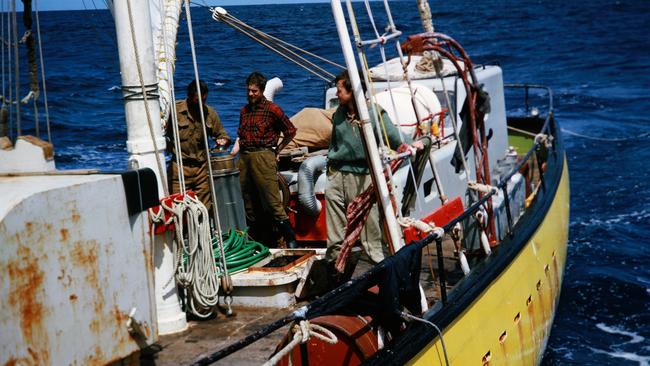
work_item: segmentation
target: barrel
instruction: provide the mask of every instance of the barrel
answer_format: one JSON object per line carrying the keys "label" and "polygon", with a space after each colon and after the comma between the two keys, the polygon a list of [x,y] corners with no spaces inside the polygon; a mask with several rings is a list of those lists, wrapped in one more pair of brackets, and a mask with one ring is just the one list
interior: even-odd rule
{"label": "barrel", "polygon": [[235,167],[235,162],[233,157],[229,155],[222,155],[211,157],[212,173],[212,177],[214,184],[218,212],[219,214],[221,232],[226,232],[233,228],[240,230],[246,229],[245,211],[241,191],[239,177],[240,171]]}
{"label": "barrel", "polygon": [[[369,316],[339,315],[325,315],[310,320],[311,323],[320,325],[331,331],[337,338],[336,344],[330,344],[316,337],[311,337],[306,343],[296,347],[287,355],[279,360],[278,365],[283,366],[293,365],[297,366],[316,365],[342,365],[349,366],[358,365],[372,356],[378,351],[377,336],[371,324],[372,320]],[[292,338],[294,334],[289,334],[281,341],[276,350],[277,351],[285,347]]]}

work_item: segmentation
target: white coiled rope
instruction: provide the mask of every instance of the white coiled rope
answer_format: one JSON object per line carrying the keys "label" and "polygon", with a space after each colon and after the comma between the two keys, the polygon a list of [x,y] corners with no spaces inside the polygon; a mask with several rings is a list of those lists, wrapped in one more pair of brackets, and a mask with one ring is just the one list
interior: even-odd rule
{"label": "white coiled rope", "polygon": [[186,194],[185,199],[188,241],[183,241],[183,253],[187,255],[187,260],[178,268],[177,277],[178,283],[186,288],[189,307],[192,313],[200,317],[209,317],[212,312],[211,308],[218,303],[219,280],[213,254],[208,211],[201,201]]}
{"label": "white coiled rope", "polygon": [[[186,194],[182,200],[176,199],[169,206],[165,201],[161,202],[162,209],[155,213],[150,208],[150,216],[152,223],[152,233],[155,229],[155,225],[168,225],[173,223],[175,228],[174,253],[175,268],[174,273],[178,284],[184,288],[188,309],[192,314],[202,318],[212,315],[212,308],[218,303],[219,282],[219,270],[215,264],[209,222],[209,217],[207,209],[199,199]],[[166,221],[164,211],[172,213]],[[171,283],[173,278],[170,278],[164,287]],[[186,234],[187,240],[183,239]]]}

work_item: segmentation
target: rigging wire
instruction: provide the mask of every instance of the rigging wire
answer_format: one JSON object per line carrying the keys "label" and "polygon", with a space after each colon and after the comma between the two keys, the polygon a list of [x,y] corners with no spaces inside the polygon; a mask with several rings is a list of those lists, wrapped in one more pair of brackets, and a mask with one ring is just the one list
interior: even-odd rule
{"label": "rigging wire", "polygon": [[[396,105],[390,78],[387,78],[387,85],[392,107],[395,113],[397,129],[399,132],[400,140],[404,143],[404,134]],[[384,36],[379,34],[369,2],[366,0],[364,2],[366,10],[375,34],[376,38],[379,39]],[[416,105],[416,101],[414,93],[409,82],[408,84],[411,97],[411,102],[417,122],[421,121]],[[385,52],[385,45],[383,41],[379,46],[382,61],[386,75],[388,74],[387,58]],[[417,187],[417,180],[415,176],[415,170],[410,158],[406,160],[409,167],[409,176],[413,183],[414,187]],[[397,32],[396,28],[392,22],[392,17],[386,4],[386,9],[389,21],[390,21],[388,29],[393,32]],[[419,190],[415,189],[417,207],[420,207],[421,198]],[[382,117],[380,116],[382,126],[385,134],[385,125]],[[367,61],[364,54],[364,64],[367,69],[368,67]],[[394,185],[392,173],[389,173],[392,185]],[[396,39],[397,48],[400,49],[399,39]],[[398,210],[398,216],[402,216],[401,210]],[[372,78],[369,77],[370,84],[372,85]],[[408,80],[408,75],[405,76]],[[417,123],[415,128],[418,128]]]}
{"label": "rigging wire", "polygon": [[344,67],[327,59],[312,53],[280,39],[263,32],[249,25],[219,8],[210,8],[214,20],[220,21],[256,42],[292,62],[325,81],[329,82],[336,76],[296,52],[299,52],[335,66],[344,70]]}
{"label": "rigging wire", "polygon": [[20,93],[19,62],[18,42],[17,33],[17,22],[16,15],[15,0],[12,0],[13,36],[14,58],[15,98],[16,98],[15,109],[16,124],[17,136],[21,136],[22,134],[21,122],[20,105],[18,101]]}
{"label": "rigging wire", "polygon": [[0,112],[0,137],[8,136],[9,133],[8,128],[8,116],[6,106],[6,101],[5,64],[5,30],[4,26],[5,12],[5,1],[1,0],[0,7],[1,7],[0,22],[0,35],[2,42],[1,53],[2,61],[1,59],[2,82],[2,106]]}
{"label": "rigging wire", "polygon": [[44,99],[44,104],[46,121],[46,125],[48,140],[49,143],[52,143],[51,132],[51,127],[50,123],[48,103],[46,83],[45,72],[45,66],[43,58],[40,25],[38,4],[38,0],[34,0],[37,31],[39,53],[41,70],[42,84]]}
{"label": "rigging wire", "polygon": [[7,116],[9,120],[9,135],[12,140],[14,136],[14,120],[12,119],[13,109],[13,101],[12,75],[11,71],[12,67],[12,45],[11,38],[12,40],[11,25],[11,14],[9,10],[9,0],[7,0],[7,28],[6,39],[4,39],[7,49],[7,71],[8,85],[9,85],[8,89],[9,99],[8,98],[9,106],[8,114]]}
{"label": "rigging wire", "polygon": [[[209,177],[212,177],[213,173],[210,158],[209,147],[205,122],[205,117],[203,109],[202,97],[199,82],[199,76],[192,24],[189,0],[185,0],[184,3],[187,20],[188,32],[190,42],[197,93],[199,100],[199,110],[201,118],[201,124],[203,133],[204,145],[208,161],[208,169]],[[232,290],[232,284],[225,261],[224,246],[222,238],[220,218],[219,216],[216,192],[213,179],[209,179],[210,189],[212,197],[212,206],[214,217],[216,221],[215,228],[221,253],[222,259],[224,278],[227,284],[224,289],[227,294]]]}

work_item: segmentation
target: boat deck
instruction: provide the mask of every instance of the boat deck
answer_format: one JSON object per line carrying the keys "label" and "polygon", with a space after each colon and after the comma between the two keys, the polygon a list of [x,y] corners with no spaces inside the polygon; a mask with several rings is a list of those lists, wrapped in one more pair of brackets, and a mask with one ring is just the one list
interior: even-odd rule
{"label": "boat deck", "polygon": [[[173,335],[161,336],[157,344],[153,346],[149,352],[143,352],[140,359],[141,365],[156,365],[160,366],[189,364],[202,355],[207,355],[225,347],[279,319],[306,303],[297,303],[294,307],[283,309],[275,309],[245,308],[233,306],[234,315],[229,317],[222,313],[210,320],[191,320],[187,331]],[[225,358],[216,363],[226,365],[261,365],[272,355],[277,345],[286,334],[288,327],[283,327],[264,338]],[[435,245],[431,244],[423,250],[421,276],[421,281],[429,306],[440,298],[440,294],[438,282],[436,275],[438,269]],[[452,240],[444,240],[443,245],[443,255],[447,278],[447,288],[450,289],[462,276],[455,253]],[[369,269],[370,265],[361,260],[357,266],[355,276],[359,275]]]}

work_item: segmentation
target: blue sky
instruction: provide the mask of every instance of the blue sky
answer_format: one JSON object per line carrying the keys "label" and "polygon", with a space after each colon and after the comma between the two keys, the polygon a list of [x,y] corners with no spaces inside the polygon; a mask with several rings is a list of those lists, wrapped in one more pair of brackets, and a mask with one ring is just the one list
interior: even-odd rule
{"label": "blue sky", "polygon": [[[105,0],[37,0],[38,4],[39,10],[60,10],[83,9],[105,8]],[[309,3],[320,2],[325,2],[328,0],[204,0],[194,0],[192,1],[200,3],[204,2],[209,5],[221,5],[225,6],[230,5],[244,5],[267,4]],[[16,5],[19,10],[22,10],[22,3],[17,0]]]}

